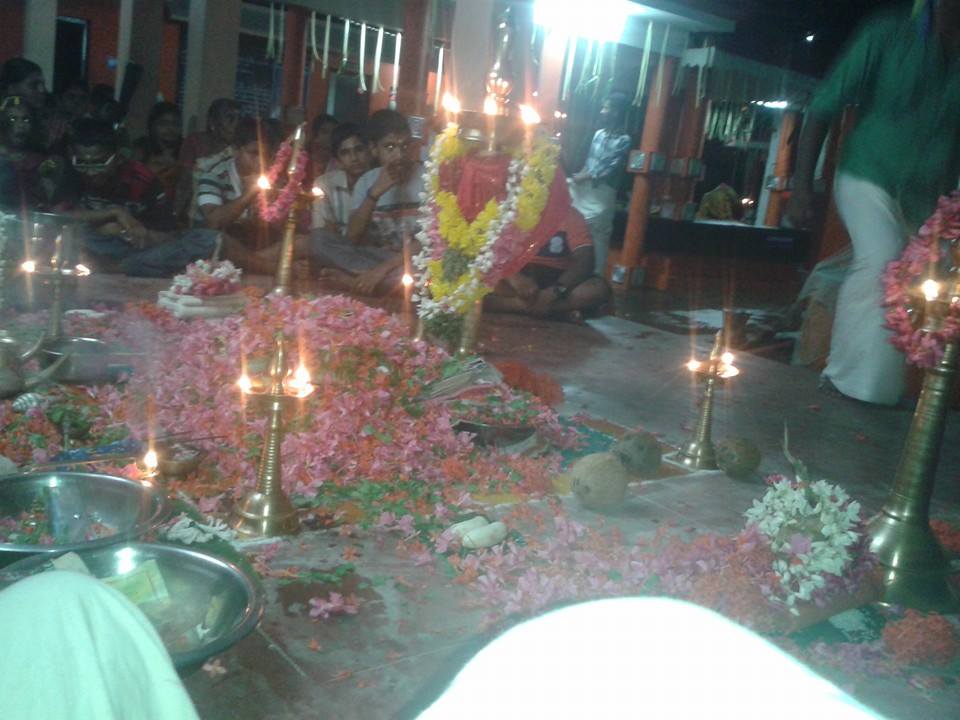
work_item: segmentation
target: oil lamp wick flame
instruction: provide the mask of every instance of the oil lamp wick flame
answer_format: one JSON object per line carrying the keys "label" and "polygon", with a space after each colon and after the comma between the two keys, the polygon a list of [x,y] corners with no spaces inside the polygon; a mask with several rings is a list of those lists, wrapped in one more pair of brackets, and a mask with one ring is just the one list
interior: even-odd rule
{"label": "oil lamp wick flame", "polygon": [[158,465],[158,457],[156,451],[151,448],[145,453],[143,460],[143,464],[145,471],[149,474],[156,472]]}
{"label": "oil lamp wick flame", "polygon": [[413,277],[408,273],[404,273],[402,277],[402,282],[403,286],[408,288],[413,285],[414,281]]}
{"label": "oil lamp wick flame", "polygon": [[483,113],[490,116],[497,115],[499,111],[497,103],[495,99],[492,95],[488,95],[485,99],[483,105]]}
{"label": "oil lamp wick flame", "polygon": [[36,270],[36,262],[33,260],[27,260],[22,263],[21,267],[24,272],[29,273],[34,273]]}
{"label": "oil lamp wick flame", "polygon": [[921,289],[927,301],[933,301],[937,299],[940,293],[940,284],[934,279],[931,278],[924,281],[921,286]]}
{"label": "oil lamp wick flame", "polygon": [[249,376],[245,373],[240,376],[237,383],[241,391],[246,394],[250,393],[252,389],[252,382]]}
{"label": "oil lamp wick flame", "polygon": [[271,188],[271,184],[266,175],[260,175],[257,181],[257,185],[260,189],[264,190],[268,190]]}
{"label": "oil lamp wick flame", "polygon": [[448,92],[443,95],[441,106],[447,112],[456,115],[461,112],[461,105],[458,99]]}
{"label": "oil lamp wick flame", "polygon": [[539,124],[541,122],[541,118],[538,112],[533,108],[522,103],[519,107],[522,122],[527,126]]}

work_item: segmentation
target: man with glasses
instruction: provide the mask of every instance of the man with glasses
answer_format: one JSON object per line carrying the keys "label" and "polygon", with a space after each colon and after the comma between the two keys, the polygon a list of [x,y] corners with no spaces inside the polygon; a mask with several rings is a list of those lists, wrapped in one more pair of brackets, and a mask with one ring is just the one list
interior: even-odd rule
{"label": "man with glasses", "polygon": [[174,219],[161,183],[147,167],[136,161],[124,159],[119,153],[116,134],[108,121],[84,118],[75,125],[70,158],[75,184],[73,200],[63,206],[67,213],[87,226],[81,241],[82,252],[100,272],[123,272],[128,275],[148,277],[166,277],[181,271],[189,262],[212,256],[219,251],[221,243],[220,233],[210,230],[194,230],[179,234],[173,233]]}
{"label": "man with glasses", "polygon": [[338,289],[365,295],[383,294],[400,287],[400,280],[403,270],[403,242],[411,242],[416,234],[418,213],[423,189],[422,166],[415,160],[415,150],[406,118],[394,110],[379,110],[370,117],[366,129],[366,136],[379,167],[365,173],[357,181],[352,194],[352,209],[346,231],[346,241],[313,246],[314,256],[329,268],[320,274],[327,283]]}

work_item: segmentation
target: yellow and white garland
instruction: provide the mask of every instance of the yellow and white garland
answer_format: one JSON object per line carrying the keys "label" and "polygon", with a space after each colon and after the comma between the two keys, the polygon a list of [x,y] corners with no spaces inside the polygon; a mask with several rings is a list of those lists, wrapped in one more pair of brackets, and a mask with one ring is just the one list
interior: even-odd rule
{"label": "yellow and white garland", "polygon": [[[467,152],[467,145],[457,137],[457,126],[452,124],[435,141],[425,166],[425,190],[420,211],[420,230],[417,235],[422,250],[412,261],[418,272],[418,293],[413,299],[419,302],[419,314],[426,320],[445,313],[463,314],[493,289],[483,282],[495,261],[495,246],[506,228],[512,224],[523,234],[537,226],[547,202],[558,161],[559,149],[546,141],[538,141],[529,157],[515,155],[509,164],[505,199],[499,202],[493,197],[471,223],[467,221],[460,210],[456,193],[440,190],[439,173],[442,164],[456,160]],[[456,278],[445,278],[443,258],[434,257],[450,250],[458,253],[468,262],[465,270]]]}

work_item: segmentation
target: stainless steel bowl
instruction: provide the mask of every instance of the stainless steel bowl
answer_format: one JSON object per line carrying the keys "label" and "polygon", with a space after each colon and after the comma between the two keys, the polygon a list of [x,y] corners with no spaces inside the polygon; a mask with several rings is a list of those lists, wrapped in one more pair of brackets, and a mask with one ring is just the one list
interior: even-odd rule
{"label": "stainless steel bowl", "polygon": [[128,369],[128,363],[135,353],[120,353],[101,340],[83,337],[66,337],[44,346],[38,354],[41,365],[48,366],[57,360],[65,353],[69,353],[69,357],[54,374],[53,379],[63,383],[76,384],[89,384],[113,381],[123,372]]}
{"label": "stainless steel bowl", "polygon": [[[143,543],[127,544],[81,550],[77,554],[96,578],[135,577],[137,573],[160,573],[164,595],[139,605],[158,631],[176,667],[183,673],[197,669],[209,658],[225,651],[254,630],[262,618],[264,606],[264,593],[259,583],[234,564],[206,553],[174,545]],[[50,567],[50,557],[31,557],[0,570],[0,589]]]}
{"label": "stainless steel bowl", "polygon": [[0,568],[30,555],[53,555],[65,551],[101,547],[138,538],[163,521],[167,508],[164,494],[155,487],[124,478],[92,473],[46,471],[0,477],[0,532],[7,535],[2,523],[14,521],[21,525],[24,513],[38,534],[49,535],[50,544],[0,542]]}

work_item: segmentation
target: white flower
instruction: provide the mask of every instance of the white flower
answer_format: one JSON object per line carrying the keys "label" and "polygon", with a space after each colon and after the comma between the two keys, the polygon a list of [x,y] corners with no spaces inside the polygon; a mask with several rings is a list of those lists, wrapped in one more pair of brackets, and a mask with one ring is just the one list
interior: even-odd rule
{"label": "white flower", "polygon": [[161,529],[160,534],[167,539],[180,542],[184,544],[204,543],[216,537],[231,543],[235,538],[235,533],[222,521],[209,516],[205,516],[206,524],[199,523],[185,514],[181,513],[172,525],[168,525]]}

